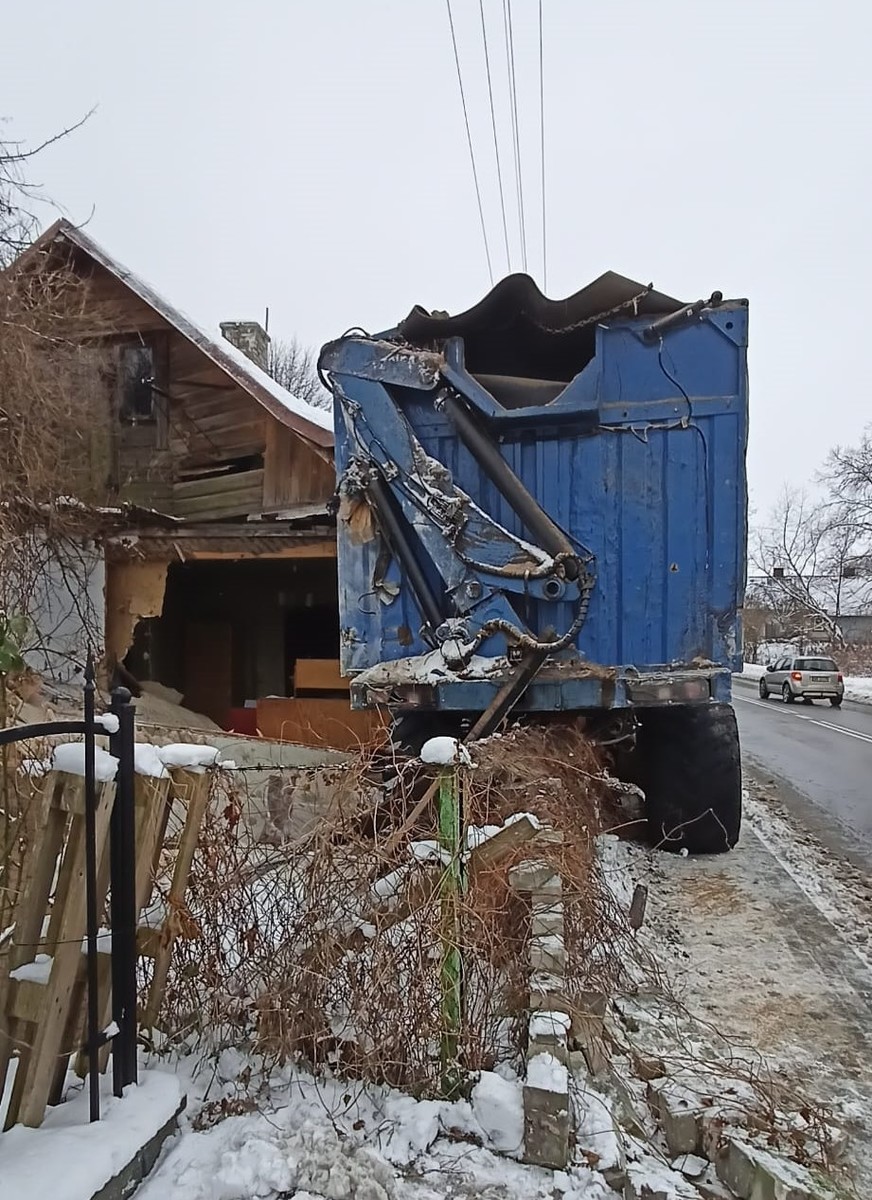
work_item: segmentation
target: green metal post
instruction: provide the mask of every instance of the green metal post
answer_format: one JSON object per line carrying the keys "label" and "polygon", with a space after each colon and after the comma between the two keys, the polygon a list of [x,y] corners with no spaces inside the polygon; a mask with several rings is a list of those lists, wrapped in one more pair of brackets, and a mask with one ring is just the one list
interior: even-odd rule
{"label": "green metal post", "polygon": [[455,765],[441,770],[439,790],[439,842],[449,859],[443,871],[441,893],[441,928],[442,950],[441,974],[442,1008],[441,1068],[443,1093],[448,1097],[456,1096],[461,1080],[458,1053],[462,1019],[462,974],[460,902],[464,886],[461,834],[461,810],[459,772]]}

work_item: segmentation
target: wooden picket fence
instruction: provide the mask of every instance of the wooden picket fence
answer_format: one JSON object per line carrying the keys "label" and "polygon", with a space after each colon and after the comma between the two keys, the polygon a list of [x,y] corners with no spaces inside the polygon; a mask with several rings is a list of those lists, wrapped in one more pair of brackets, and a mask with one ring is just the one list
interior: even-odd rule
{"label": "wooden picket fence", "polygon": [[[14,906],[12,943],[0,981],[0,1097],[14,1062],[15,1072],[4,1128],[20,1123],[34,1128],[41,1124],[47,1106],[60,1103],[71,1057],[78,1075],[85,1076],[89,1065],[86,1043],[86,990],[85,787],[81,777],[52,771],[35,799],[43,808],[34,826],[39,830],[22,863],[21,887]],[[209,794],[209,776],[175,768],[168,778],[135,777],[136,860],[134,868],[138,923],[149,908],[158,871],[171,879],[162,919],[137,926],[138,953],[155,959],[140,1021],[150,1027],[156,1025],[180,923],[172,916],[183,905],[191,866]],[[98,912],[104,915],[100,941],[99,998],[101,1028],[107,1029],[111,1019],[111,973],[110,932],[105,929],[109,878],[109,829],[116,784],[97,783],[96,826]],[[111,1050],[111,1030],[101,1049],[100,1068],[105,1070]],[[175,811],[174,832],[168,840],[169,819]]]}

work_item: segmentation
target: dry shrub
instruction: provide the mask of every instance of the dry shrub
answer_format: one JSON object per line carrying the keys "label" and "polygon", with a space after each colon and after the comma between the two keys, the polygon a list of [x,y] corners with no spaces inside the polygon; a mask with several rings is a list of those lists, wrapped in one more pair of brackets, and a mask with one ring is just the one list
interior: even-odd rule
{"label": "dry shrub", "polygon": [[[302,1058],[316,1069],[331,1068],[421,1093],[438,1091],[443,1024],[440,984],[442,954],[441,891],[445,871],[437,862],[421,865],[414,860],[436,839],[436,805],[431,802],[408,830],[403,827],[433,777],[416,764],[397,764],[390,786],[382,784],[383,765],[363,756],[340,774],[334,811],[304,840],[281,846],[256,845],[246,819],[245,771],[219,776],[195,861],[185,916],[192,938],[179,944],[160,1024],[169,1043],[208,1051],[245,1042],[271,1062]],[[471,872],[460,905],[461,948],[464,967],[464,1018],[459,1059],[468,1070],[482,1069],[523,1052],[528,994],[528,906],[508,886],[509,867],[524,857],[547,858],[562,875],[569,960],[565,989],[581,1003],[584,991],[611,987],[618,969],[612,952],[615,905],[594,869],[594,839],[602,827],[605,786],[600,758],[583,737],[574,730],[529,728],[475,746],[476,769],[464,773],[462,792],[465,826],[499,825],[512,814],[529,813],[563,834],[563,840],[521,845],[496,865]]]}

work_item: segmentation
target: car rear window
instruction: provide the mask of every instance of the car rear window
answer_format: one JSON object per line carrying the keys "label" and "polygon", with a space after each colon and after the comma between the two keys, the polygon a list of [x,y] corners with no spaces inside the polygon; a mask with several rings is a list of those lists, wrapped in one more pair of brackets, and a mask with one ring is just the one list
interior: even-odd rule
{"label": "car rear window", "polygon": [[795,669],[801,671],[836,672],[837,668],[834,660],[823,658],[803,658],[797,660]]}

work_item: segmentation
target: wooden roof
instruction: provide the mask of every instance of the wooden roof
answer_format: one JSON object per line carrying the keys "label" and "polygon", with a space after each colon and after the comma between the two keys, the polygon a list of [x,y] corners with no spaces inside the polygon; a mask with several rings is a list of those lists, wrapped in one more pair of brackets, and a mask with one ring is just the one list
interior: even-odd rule
{"label": "wooden roof", "polygon": [[153,310],[175,330],[194,345],[222,371],[280,423],[314,445],[332,449],[334,441],[332,413],[315,407],[290,393],[228,341],[210,336],[187,316],[168,302],[149,284],[114,258],[87,234],[67,220],[61,219],[51,226],[31,248],[31,252],[46,249],[57,242],[67,242],[103,268]]}

